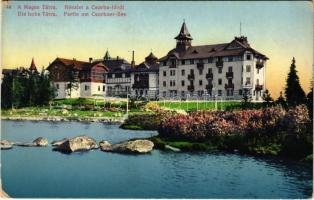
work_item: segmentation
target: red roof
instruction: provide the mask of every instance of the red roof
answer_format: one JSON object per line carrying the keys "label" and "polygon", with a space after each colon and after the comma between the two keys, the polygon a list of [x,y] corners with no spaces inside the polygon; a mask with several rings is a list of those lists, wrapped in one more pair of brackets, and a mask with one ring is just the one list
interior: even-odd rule
{"label": "red roof", "polygon": [[34,61],[34,58],[32,58],[32,60],[31,64],[29,68],[29,70],[32,70],[37,71],[37,68]]}
{"label": "red roof", "polygon": [[49,69],[49,68],[52,64],[56,62],[60,62],[64,64],[66,66],[73,67],[78,70],[85,70],[95,66],[99,66],[104,67],[108,72],[108,68],[102,63],[98,62],[92,62],[92,63],[84,61],[80,61],[75,59],[71,59],[61,58],[57,57],[48,67],[47,69]]}

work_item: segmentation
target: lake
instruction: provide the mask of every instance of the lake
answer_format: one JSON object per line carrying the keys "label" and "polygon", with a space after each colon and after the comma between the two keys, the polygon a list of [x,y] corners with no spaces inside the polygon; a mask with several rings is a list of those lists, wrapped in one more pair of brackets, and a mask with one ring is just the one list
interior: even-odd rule
{"label": "lake", "polygon": [[[211,153],[181,153],[153,150],[151,154],[139,155],[128,155],[103,152],[99,150],[68,154],[52,151],[52,146],[47,147],[14,147],[10,150],[1,150],[1,172],[3,189],[12,197],[19,198],[49,198],[53,197],[66,198],[166,198],[309,198],[312,193],[312,170],[310,166],[291,161],[276,159],[263,159],[244,155],[219,152]],[[17,142],[30,142],[41,135],[50,141],[85,134],[92,137],[98,142],[104,139],[111,143],[115,143],[133,138],[150,137],[158,133],[154,131],[133,131],[119,129],[117,125],[105,125],[101,123],[57,122],[46,122],[12,121],[2,120],[1,138]]]}

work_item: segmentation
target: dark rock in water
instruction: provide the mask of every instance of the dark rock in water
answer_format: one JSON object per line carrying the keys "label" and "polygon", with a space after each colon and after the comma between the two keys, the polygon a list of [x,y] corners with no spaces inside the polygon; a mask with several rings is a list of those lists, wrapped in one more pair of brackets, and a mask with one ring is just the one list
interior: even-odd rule
{"label": "dark rock in water", "polygon": [[108,141],[104,140],[102,140],[99,144],[100,149],[103,151],[112,151],[111,145]]}
{"label": "dark rock in water", "polygon": [[11,148],[13,147],[13,143],[7,140],[0,140],[0,146],[2,150],[12,149]]}
{"label": "dark rock in water", "polygon": [[32,142],[36,145],[34,146],[48,146],[48,140],[46,138],[40,137],[36,139]]}
{"label": "dark rock in water", "polygon": [[147,153],[151,151],[152,151],[154,145],[153,142],[152,142],[148,140],[133,140],[135,141],[130,141],[124,142],[117,144],[111,145],[111,150],[112,152],[127,153],[136,153],[134,154],[143,153]]}
{"label": "dark rock in water", "polygon": [[61,140],[56,140],[51,142],[51,145],[54,146],[58,146],[65,142],[66,141],[70,139],[68,138],[64,138]]}
{"label": "dark rock in water", "polygon": [[65,153],[69,153],[79,151],[86,151],[99,148],[95,140],[87,136],[82,135],[84,136],[79,136],[72,138],[69,139],[62,143],[58,146],[57,146],[52,150],[60,151]]}

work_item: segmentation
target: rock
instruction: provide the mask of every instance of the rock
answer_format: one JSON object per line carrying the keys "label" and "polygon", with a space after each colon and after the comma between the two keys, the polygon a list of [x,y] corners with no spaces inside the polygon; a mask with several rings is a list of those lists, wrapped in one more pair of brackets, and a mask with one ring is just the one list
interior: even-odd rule
{"label": "rock", "polygon": [[87,136],[86,136],[82,135],[84,136],[79,136],[71,138],[65,141],[58,146],[53,149],[62,152],[69,153],[79,151],[87,151],[93,149],[97,149],[98,147],[98,146],[95,140]]}
{"label": "rock", "polygon": [[38,138],[33,141],[33,142],[35,145],[36,146],[41,146],[39,147],[46,146],[48,145],[48,140],[47,139],[42,137],[38,137]]}
{"label": "rock", "polygon": [[100,149],[103,151],[112,151],[111,145],[108,141],[104,140],[102,140],[99,144]]}
{"label": "rock", "polygon": [[11,148],[13,147],[13,143],[7,140],[0,140],[0,146],[2,150],[12,149]]}
{"label": "rock", "polygon": [[152,151],[154,145],[151,141],[147,140],[135,140],[133,141],[129,141],[117,144],[111,145],[111,150],[112,152],[129,153],[147,153],[151,151]]}
{"label": "rock", "polygon": [[175,152],[179,152],[182,151],[178,148],[173,147],[169,145],[165,145],[165,149],[170,150]]}
{"label": "rock", "polygon": [[17,146],[28,147],[34,147],[38,146],[34,143],[16,143],[13,145]]}
{"label": "rock", "polygon": [[51,145],[54,146],[58,146],[68,140],[70,139],[68,138],[64,138],[61,140],[55,140],[51,142]]}

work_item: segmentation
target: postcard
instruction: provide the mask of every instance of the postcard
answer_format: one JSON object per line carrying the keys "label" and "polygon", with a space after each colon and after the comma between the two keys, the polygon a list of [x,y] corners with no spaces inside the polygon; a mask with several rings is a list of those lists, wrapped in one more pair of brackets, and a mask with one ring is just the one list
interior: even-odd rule
{"label": "postcard", "polygon": [[1,173],[0,198],[36,198],[167,199],[300,199],[312,198],[313,190],[313,2],[307,1],[90,1],[12,1],[1,1]]}

